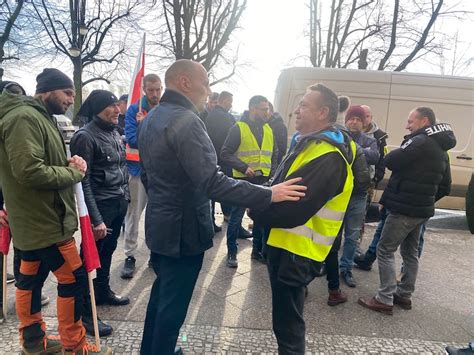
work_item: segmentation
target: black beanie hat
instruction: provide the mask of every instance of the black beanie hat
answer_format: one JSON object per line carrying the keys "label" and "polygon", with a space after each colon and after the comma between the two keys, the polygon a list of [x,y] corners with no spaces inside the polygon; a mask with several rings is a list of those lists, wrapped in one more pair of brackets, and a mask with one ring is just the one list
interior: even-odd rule
{"label": "black beanie hat", "polygon": [[71,79],[66,75],[62,72],[57,69],[51,68],[45,68],[36,78],[37,83],[36,90],[36,94],[44,93],[56,90],[67,89],[74,89],[74,85]]}
{"label": "black beanie hat", "polygon": [[89,122],[95,114],[96,115],[101,112],[107,107],[119,101],[115,95],[111,92],[106,90],[93,90],[86,99],[81,106],[77,115],[87,117]]}

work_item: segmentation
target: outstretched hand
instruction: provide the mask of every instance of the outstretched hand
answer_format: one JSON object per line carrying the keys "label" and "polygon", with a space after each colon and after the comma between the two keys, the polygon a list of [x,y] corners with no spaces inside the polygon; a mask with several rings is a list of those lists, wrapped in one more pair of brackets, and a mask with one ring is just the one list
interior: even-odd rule
{"label": "outstretched hand", "polygon": [[272,191],[272,202],[293,201],[297,201],[301,198],[305,196],[304,190],[305,192],[308,187],[301,185],[296,184],[303,179],[301,177],[297,177],[283,182],[278,184],[271,187]]}

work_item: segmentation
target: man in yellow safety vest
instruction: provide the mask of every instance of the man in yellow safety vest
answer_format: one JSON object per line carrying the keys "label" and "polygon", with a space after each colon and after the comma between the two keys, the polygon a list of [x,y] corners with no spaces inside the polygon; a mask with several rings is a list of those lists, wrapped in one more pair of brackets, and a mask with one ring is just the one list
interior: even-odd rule
{"label": "man in yellow safety vest", "polygon": [[305,354],[305,322],[303,316],[306,286],[313,280],[326,257],[341,228],[353,187],[353,175],[351,167],[355,154],[356,145],[348,135],[334,127],[337,118],[338,102],[336,94],[324,85],[317,84],[310,87],[295,109],[296,129],[301,133],[296,145],[285,157],[275,173],[272,184],[278,183],[299,176],[308,189],[305,197],[290,205],[284,202],[273,205],[263,211],[251,211],[251,217],[258,223],[271,228],[268,240],[267,262],[272,290],[272,305],[273,329],[277,339],[280,354]]}
{"label": "man in yellow safety vest", "polygon": [[[235,124],[229,132],[221,152],[221,162],[232,168],[232,174],[234,178],[246,180],[254,184],[261,185],[271,177],[277,166],[278,151],[271,127],[267,123],[269,112],[269,102],[265,97],[257,95],[251,98],[249,102],[249,110],[244,113],[240,121]],[[227,231],[227,246],[228,250],[227,267],[237,268],[237,238],[240,233],[242,219],[246,209],[240,206],[234,206],[231,211]],[[266,262],[262,253],[264,229],[257,224],[253,228],[253,242],[252,259],[262,262]]]}

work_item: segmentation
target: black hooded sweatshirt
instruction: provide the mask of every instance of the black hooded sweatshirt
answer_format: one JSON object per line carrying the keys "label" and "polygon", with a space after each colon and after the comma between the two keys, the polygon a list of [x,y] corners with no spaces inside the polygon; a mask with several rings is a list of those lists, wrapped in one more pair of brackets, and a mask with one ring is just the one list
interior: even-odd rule
{"label": "black hooded sweatshirt", "polygon": [[380,201],[390,212],[413,217],[426,218],[434,215],[434,206],[435,202],[445,196],[449,195],[451,183],[450,163],[447,151],[456,145],[456,139],[450,125],[442,123],[420,129],[404,137],[401,147],[392,151],[385,156],[385,166],[393,172]]}

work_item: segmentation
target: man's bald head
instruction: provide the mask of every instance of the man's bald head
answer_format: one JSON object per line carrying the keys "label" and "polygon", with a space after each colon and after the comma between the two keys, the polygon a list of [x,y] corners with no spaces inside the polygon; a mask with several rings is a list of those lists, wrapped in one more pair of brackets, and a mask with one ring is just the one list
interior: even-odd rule
{"label": "man's bald head", "polygon": [[173,63],[168,69],[165,74],[165,84],[168,88],[177,82],[181,76],[188,76],[192,75],[196,72],[197,68],[200,64],[191,60],[185,59],[180,59]]}
{"label": "man's bald head", "polygon": [[209,86],[209,81],[206,69],[205,69],[200,63],[187,59],[179,59],[169,67],[165,74],[165,83],[167,88],[178,92],[187,97],[196,107],[198,111],[202,111],[207,98],[211,93]]}

